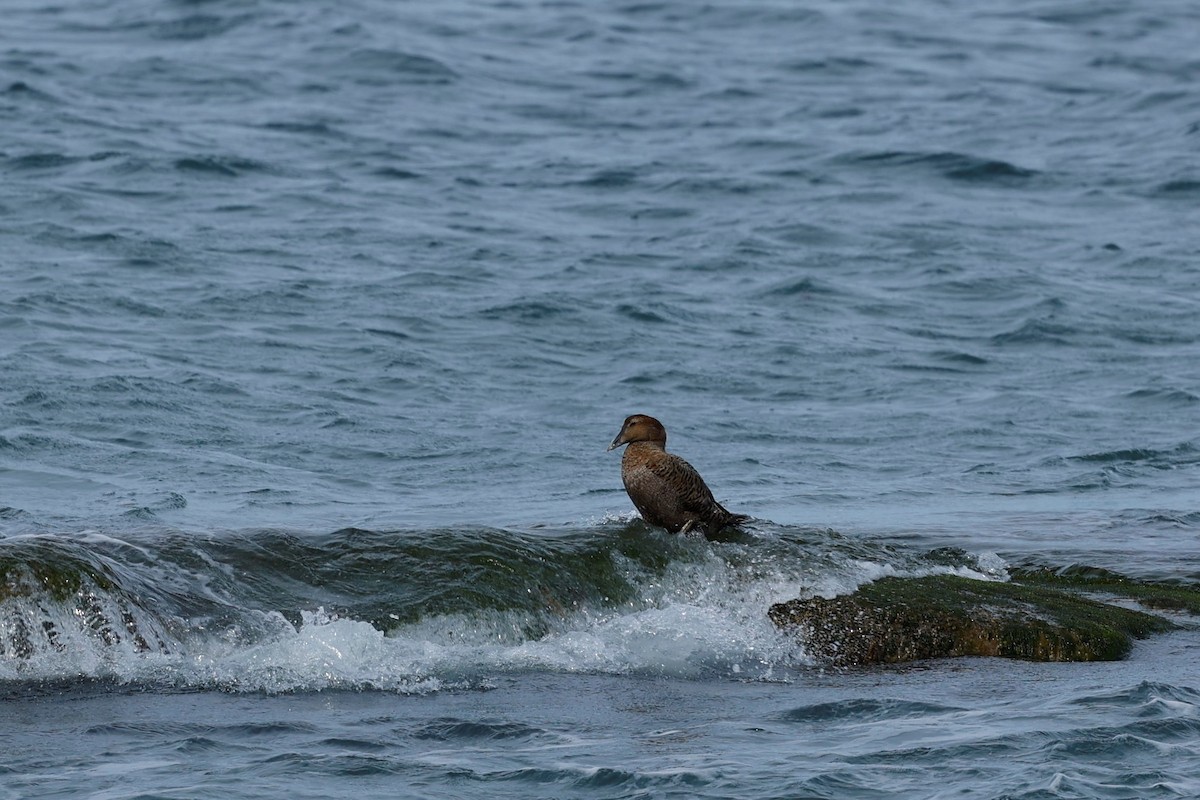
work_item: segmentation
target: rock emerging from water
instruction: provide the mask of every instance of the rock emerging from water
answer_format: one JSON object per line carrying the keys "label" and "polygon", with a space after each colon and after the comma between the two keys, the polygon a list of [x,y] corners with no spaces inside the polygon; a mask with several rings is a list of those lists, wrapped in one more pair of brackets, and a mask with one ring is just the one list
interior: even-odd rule
{"label": "rock emerging from water", "polygon": [[860,666],[959,656],[989,656],[1053,662],[1116,660],[1128,655],[1134,639],[1173,629],[1176,625],[1163,617],[1109,604],[1041,584],[976,580],[950,575],[937,575],[914,579],[886,578],[863,586],[849,596],[795,600],[770,607],[769,616],[782,629],[795,631],[812,656],[837,666]]}

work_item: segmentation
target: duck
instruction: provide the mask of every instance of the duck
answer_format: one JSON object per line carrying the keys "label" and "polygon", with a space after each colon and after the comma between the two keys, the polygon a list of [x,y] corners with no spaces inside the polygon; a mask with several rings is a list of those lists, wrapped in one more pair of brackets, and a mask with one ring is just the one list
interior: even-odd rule
{"label": "duck", "polygon": [[621,464],[622,481],[628,494],[644,521],[673,533],[687,534],[693,530],[711,538],[727,527],[735,527],[750,520],[749,516],[730,512],[719,503],[697,470],[680,456],[666,451],[667,430],[658,419],[644,414],[633,414],[626,418],[619,432],[608,447],[608,451],[626,445]]}

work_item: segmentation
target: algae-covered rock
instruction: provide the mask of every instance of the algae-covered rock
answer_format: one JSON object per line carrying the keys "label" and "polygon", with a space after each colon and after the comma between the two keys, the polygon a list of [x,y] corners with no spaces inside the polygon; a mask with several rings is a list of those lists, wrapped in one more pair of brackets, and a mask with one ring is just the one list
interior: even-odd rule
{"label": "algae-covered rock", "polygon": [[1073,565],[1055,569],[1033,566],[1024,566],[1011,569],[1013,580],[1023,584],[1034,584],[1069,591],[1128,598],[1147,608],[1168,611],[1177,611],[1200,615],[1200,587],[1181,583],[1166,583],[1137,580],[1103,568],[1080,565]]}
{"label": "algae-covered rock", "polygon": [[768,613],[778,627],[798,631],[811,655],[838,665],[869,665],[956,656],[995,656],[1040,661],[1088,661],[1121,659],[1131,650],[1131,639],[1174,628],[1167,619],[1040,586],[969,579],[951,575],[937,575],[914,579],[888,578],[860,587],[854,594],[829,599],[811,598],[773,605]]}

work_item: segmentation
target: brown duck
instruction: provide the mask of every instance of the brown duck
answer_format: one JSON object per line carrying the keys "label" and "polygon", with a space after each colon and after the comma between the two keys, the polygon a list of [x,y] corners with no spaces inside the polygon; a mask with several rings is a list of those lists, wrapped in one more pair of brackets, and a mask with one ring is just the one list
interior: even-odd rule
{"label": "brown duck", "polygon": [[707,535],[715,535],[723,528],[748,521],[751,517],[731,513],[717,502],[698,472],[685,460],[665,450],[666,432],[662,424],[653,417],[637,414],[627,417],[619,433],[609,447],[609,451],[622,445],[628,445],[622,457],[622,479],[628,495],[645,521],[673,533],[684,533],[697,529]]}

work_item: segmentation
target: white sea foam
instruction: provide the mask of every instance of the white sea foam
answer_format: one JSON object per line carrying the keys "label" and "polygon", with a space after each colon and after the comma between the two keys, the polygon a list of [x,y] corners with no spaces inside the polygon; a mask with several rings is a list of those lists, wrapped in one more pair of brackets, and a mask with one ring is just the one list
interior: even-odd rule
{"label": "white sea foam", "polygon": [[332,688],[375,689],[403,692],[427,692],[443,688],[440,680],[422,673],[412,655],[369,623],[337,617],[319,609],[303,613],[301,624],[295,629],[281,617],[276,619],[276,633],[250,645],[212,646],[203,642],[179,662],[180,677],[189,682],[236,691],[312,691]]}

